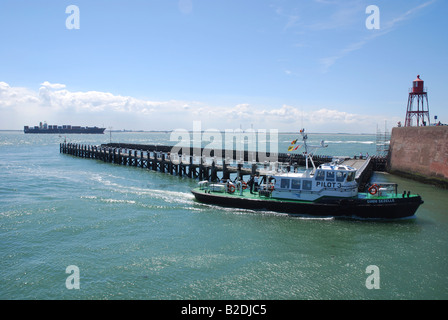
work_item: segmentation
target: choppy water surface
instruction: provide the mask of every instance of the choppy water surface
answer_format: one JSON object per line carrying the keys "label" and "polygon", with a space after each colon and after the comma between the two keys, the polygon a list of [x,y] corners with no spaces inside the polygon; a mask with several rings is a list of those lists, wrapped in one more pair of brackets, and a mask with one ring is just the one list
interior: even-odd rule
{"label": "choppy water surface", "polygon": [[[121,166],[59,154],[59,145],[66,137],[55,135],[26,135],[20,132],[0,132],[0,299],[444,299],[448,298],[448,277],[445,269],[448,264],[448,191],[382,173],[375,174],[375,179],[398,182],[400,188],[421,194],[425,203],[418,211],[415,219],[391,222],[357,221],[290,217],[276,213],[221,208],[197,203],[190,192],[196,181],[142,169]],[[310,135],[310,142],[325,139],[330,146],[320,154],[338,155],[375,154],[375,135],[336,135]],[[111,141],[156,144],[172,144],[167,133],[114,133]],[[73,135],[66,138],[70,142],[99,144],[109,142],[110,136],[106,135]],[[66,267],[76,265],[80,272],[80,288],[69,290],[66,286]],[[379,289],[366,289],[366,267],[376,265],[379,271]],[[279,152],[283,151],[297,135],[280,135]]]}

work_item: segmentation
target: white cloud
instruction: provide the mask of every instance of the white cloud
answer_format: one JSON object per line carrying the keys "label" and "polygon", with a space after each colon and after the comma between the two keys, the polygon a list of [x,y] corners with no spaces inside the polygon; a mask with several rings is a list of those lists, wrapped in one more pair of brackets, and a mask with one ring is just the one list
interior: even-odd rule
{"label": "white cloud", "polygon": [[0,82],[0,109],[9,108],[17,106],[19,107],[29,104],[37,103],[39,99],[34,92],[25,88],[17,87],[12,87],[5,82]]}
{"label": "white cloud", "polygon": [[73,92],[69,90],[62,84],[55,85],[44,82],[37,92],[30,89],[18,87],[12,87],[4,82],[0,82],[0,129],[19,129],[26,125],[35,125],[39,122],[44,120],[51,124],[96,125],[118,128],[151,130],[192,129],[193,121],[202,121],[204,129],[214,128],[222,130],[242,127],[249,128],[253,125],[257,129],[277,129],[281,131],[295,131],[300,127],[305,126],[311,130],[323,132],[375,132],[377,123],[382,123],[386,117],[382,116],[363,115],[344,112],[330,107],[297,107],[286,105],[279,107],[264,107],[243,103],[232,106],[217,106],[209,105],[203,102],[171,100],[167,101],[152,101],[98,91],[84,91]]}
{"label": "white cloud", "polygon": [[[181,108],[185,103],[172,101],[160,102],[137,99],[133,97],[117,95],[111,93],[96,91],[74,92],[67,90],[65,84],[54,84],[44,81],[37,92],[26,88],[12,87],[5,82],[0,82],[0,110],[2,115],[0,122],[0,129],[17,129],[27,125],[32,125],[44,120],[55,124],[70,123],[72,117],[76,116],[81,119],[87,119],[88,123],[79,123],[79,125],[94,125],[112,122],[118,126],[123,115],[126,119],[133,118],[142,123],[141,118],[156,113],[163,114],[175,108]],[[169,106],[166,110],[163,106]]]}
{"label": "white cloud", "polygon": [[48,84],[48,82],[43,82],[44,86],[39,89],[39,99],[41,104],[45,107],[50,107],[55,111],[66,110],[70,110],[78,112],[126,112],[147,113],[164,104],[163,102],[157,102],[142,100],[131,97],[111,94],[113,93],[96,91],[74,92],[64,89],[66,86],[62,84]]}
{"label": "white cloud", "polygon": [[438,0],[430,0],[415,7],[396,17],[390,21],[385,24],[386,29],[389,29],[393,27],[398,23],[406,20],[410,18],[415,13],[428,6],[437,1]]}
{"label": "white cloud", "polygon": [[53,84],[47,81],[46,81],[42,83],[41,82],[41,86],[46,87],[44,88],[55,89],[62,89],[66,87],[64,84],[55,83]]}

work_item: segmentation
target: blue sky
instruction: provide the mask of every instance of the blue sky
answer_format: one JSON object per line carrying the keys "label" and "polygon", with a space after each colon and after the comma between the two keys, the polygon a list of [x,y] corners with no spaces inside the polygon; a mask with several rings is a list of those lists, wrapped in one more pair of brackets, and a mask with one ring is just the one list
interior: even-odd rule
{"label": "blue sky", "polygon": [[[309,132],[337,132],[374,133],[379,125],[382,130],[386,121],[389,128],[404,120],[408,93],[414,79],[419,73],[428,89],[431,118],[435,115],[448,124],[448,113],[443,95],[448,65],[447,19],[448,3],[444,0],[299,0],[209,0],[81,1],[1,0],[0,5],[0,27],[3,35],[0,44],[0,129],[22,129],[24,125],[34,125],[44,120],[51,124],[97,125],[119,129],[149,130],[192,129],[193,121],[202,121],[202,129],[221,129],[248,128],[293,131],[305,126]],[[380,10],[380,29],[366,29],[366,7],[375,4]],[[66,29],[66,20],[71,15],[65,12],[69,4],[79,7],[80,29]]]}

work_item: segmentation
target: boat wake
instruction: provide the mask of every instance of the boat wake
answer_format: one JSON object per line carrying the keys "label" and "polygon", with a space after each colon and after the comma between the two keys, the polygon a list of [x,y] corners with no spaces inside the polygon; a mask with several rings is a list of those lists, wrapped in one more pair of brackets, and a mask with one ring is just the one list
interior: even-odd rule
{"label": "boat wake", "polygon": [[[99,175],[91,176],[91,179],[105,187],[112,192],[124,195],[128,197],[134,197],[138,200],[140,200],[144,197],[145,199],[156,199],[161,200],[167,203],[187,204],[191,205],[193,202],[194,196],[189,192],[174,191],[154,188],[146,188],[126,185],[112,180],[113,178],[121,178],[111,176],[112,179]],[[104,202],[111,203],[119,203],[136,204],[136,200],[120,199],[111,199],[94,196],[84,196],[81,198],[90,199],[99,199]]]}

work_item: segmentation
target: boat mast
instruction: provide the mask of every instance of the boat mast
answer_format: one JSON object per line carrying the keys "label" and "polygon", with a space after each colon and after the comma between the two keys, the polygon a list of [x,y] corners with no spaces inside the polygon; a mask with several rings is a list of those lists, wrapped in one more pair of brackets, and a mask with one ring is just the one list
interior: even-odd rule
{"label": "boat mast", "polygon": [[[305,135],[305,129],[301,129],[300,132],[302,136],[303,144],[305,148],[306,164],[306,170],[308,170],[308,160],[310,161],[313,167],[313,171],[317,169],[316,168],[312,158],[314,151],[319,148],[324,148],[328,146],[329,145],[324,145],[324,141],[322,139],[320,146],[310,146],[307,144],[307,140],[308,138],[306,133]],[[311,151],[308,150],[310,149]]]}
{"label": "boat mast", "polygon": [[300,132],[302,136],[303,144],[305,149],[306,163],[306,170],[308,170],[308,160],[310,160],[313,166],[313,167],[315,171],[315,165],[312,159],[312,157],[310,153],[308,151],[307,138],[307,134],[305,134],[305,129],[302,129]]}

